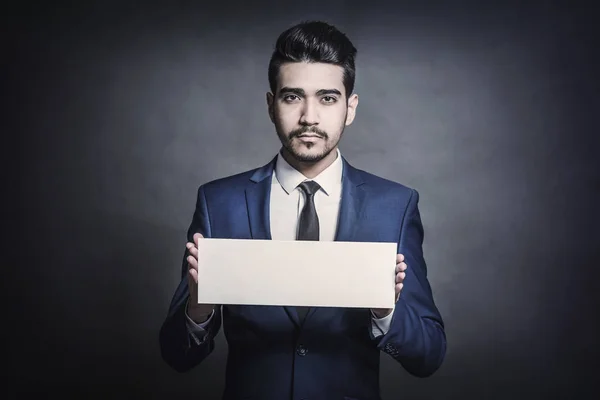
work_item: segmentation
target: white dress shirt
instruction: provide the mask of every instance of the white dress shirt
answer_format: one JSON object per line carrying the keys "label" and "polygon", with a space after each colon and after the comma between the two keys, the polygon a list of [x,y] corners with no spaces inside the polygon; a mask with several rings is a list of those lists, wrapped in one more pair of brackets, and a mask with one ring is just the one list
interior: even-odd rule
{"label": "white dress shirt", "polygon": [[[297,185],[309,179],[290,165],[279,152],[272,179],[270,202],[270,224],[271,236],[273,240],[296,240],[299,218],[306,199]],[[334,241],[337,228],[337,223],[340,206],[342,189],[342,177],[343,165],[339,148],[335,161],[328,167],[312,180],[318,183],[321,188],[315,193],[314,200],[319,222],[319,241]],[[188,329],[197,345],[202,342],[206,334],[206,328],[213,316],[214,312],[206,322],[197,324],[188,317]],[[378,320],[372,313],[372,336],[377,337],[387,333],[394,312],[385,317]]]}

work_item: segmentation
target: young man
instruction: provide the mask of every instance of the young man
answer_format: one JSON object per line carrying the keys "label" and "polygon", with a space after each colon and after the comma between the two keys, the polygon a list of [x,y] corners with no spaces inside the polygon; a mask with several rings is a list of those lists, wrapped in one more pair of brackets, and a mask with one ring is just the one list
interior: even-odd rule
{"label": "young man", "polygon": [[[188,241],[182,268],[182,280],[176,291],[160,334],[160,343],[163,359],[177,371],[188,371],[201,362],[213,351],[215,337],[222,324],[229,348],[224,399],[379,399],[379,352],[387,353],[413,375],[421,377],[431,376],[440,366],[447,350],[443,321],[434,302],[422,250],[423,228],[419,212],[417,191],[354,168],[341,155],[338,145],[346,126],[351,125],[356,113],[358,97],[354,92],[356,49],[344,34],[326,23],[308,22],[293,27],[279,35],[268,71],[271,92],[267,94],[268,113],[283,146],[276,157],[263,167],[199,186],[195,212],[187,236]],[[242,306],[197,304],[198,252],[195,242],[205,237],[220,238],[294,240],[326,240],[398,243],[396,270],[396,303],[393,309],[363,309],[316,307]]]}

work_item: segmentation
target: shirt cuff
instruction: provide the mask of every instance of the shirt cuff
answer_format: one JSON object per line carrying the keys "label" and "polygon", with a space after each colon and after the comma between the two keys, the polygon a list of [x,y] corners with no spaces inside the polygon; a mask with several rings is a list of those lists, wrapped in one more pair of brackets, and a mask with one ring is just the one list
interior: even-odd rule
{"label": "shirt cuff", "polygon": [[207,328],[211,321],[214,315],[214,309],[207,320],[199,324],[192,320],[187,313],[187,302],[186,304],[185,312],[186,320],[186,324],[188,332],[196,344],[197,345],[201,344],[205,339],[208,333]]}
{"label": "shirt cuff", "polygon": [[392,309],[392,312],[388,315],[382,318],[377,318],[371,310],[372,332],[375,338],[385,334],[389,331],[391,323],[392,318],[394,313],[394,309]]}

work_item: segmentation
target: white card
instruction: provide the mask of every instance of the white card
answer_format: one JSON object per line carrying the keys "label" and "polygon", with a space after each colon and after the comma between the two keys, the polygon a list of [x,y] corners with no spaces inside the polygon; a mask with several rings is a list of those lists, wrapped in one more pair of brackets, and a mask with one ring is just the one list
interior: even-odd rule
{"label": "white card", "polygon": [[301,306],[379,308],[393,308],[395,297],[395,274],[397,243],[387,243],[322,241],[289,241],[203,238],[199,240],[198,303],[214,304]]}

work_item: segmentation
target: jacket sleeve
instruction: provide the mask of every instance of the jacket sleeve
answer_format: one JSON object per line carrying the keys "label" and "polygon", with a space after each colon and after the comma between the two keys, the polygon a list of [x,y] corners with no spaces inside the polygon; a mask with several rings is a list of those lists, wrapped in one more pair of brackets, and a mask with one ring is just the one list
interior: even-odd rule
{"label": "jacket sleeve", "polygon": [[444,359],[446,351],[446,337],[442,318],[435,304],[431,288],[427,278],[427,267],[424,259],[422,246],[424,237],[424,231],[418,207],[419,195],[417,191],[413,189],[402,224],[398,247],[398,252],[404,255],[407,266],[403,287],[395,307],[389,331],[384,335],[378,336],[375,340],[378,348],[388,354],[401,364],[407,372],[414,376],[421,377],[428,377],[438,370]]}
{"label": "jacket sleeve", "polygon": [[[183,258],[181,269],[181,280],[172,299],[167,316],[162,325],[159,335],[159,343],[162,357],[171,367],[180,372],[186,372],[201,363],[214,349],[214,340],[221,326],[221,308],[217,305],[208,325],[205,327],[206,333],[200,341],[190,330],[185,310],[189,296],[187,259],[189,252],[186,247]],[[206,238],[211,237],[211,229],[208,208],[203,185],[198,190],[196,205],[192,220],[187,232],[187,240],[192,243],[194,233],[200,233]]]}

